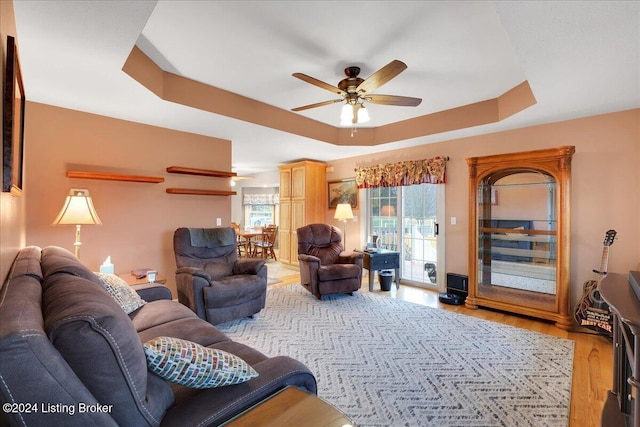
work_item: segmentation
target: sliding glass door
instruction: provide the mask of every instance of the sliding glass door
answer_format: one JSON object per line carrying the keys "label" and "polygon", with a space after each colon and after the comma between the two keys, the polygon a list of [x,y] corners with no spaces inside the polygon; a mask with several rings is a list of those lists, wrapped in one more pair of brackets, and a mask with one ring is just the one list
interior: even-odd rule
{"label": "sliding glass door", "polygon": [[421,184],[409,186],[374,188],[368,190],[368,203],[369,215],[368,220],[369,242],[377,238],[381,248],[400,252],[401,268],[401,279],[419,285],[444,290],[444,269],[443,230],[439,218],[443,216],[444,198],[444,185]]}

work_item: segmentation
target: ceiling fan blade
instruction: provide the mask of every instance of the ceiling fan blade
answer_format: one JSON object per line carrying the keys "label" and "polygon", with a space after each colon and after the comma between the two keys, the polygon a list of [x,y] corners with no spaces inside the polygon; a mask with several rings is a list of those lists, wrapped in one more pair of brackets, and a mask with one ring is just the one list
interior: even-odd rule
{"label": "ceiling fan blade", "polygon": [[370,103],[386,105],[403,106],[417,106],[421,103],[422,99],[410,97],[389,95],[377,95],[368,95],[364,97],[365,101]]}
{"label": "ceiling fan blade", "polygon": [[395,77],[407,68],[406,64],[398,60],[394,60],[374,73],[362,82],[357,88],[357,92],[369,93],[383,85]]}
{"label": "ceiling fan blade", "polygon": [[324,106],[343,101],[343,99],[336,99],[334,100],[326,101],[308,105],[294,108],[292,111],[301,111],[313,108]]}
{"label": "ceiling fan blade", "polygon": [[347,93],[341,89],[337,87],[324,82],[302,73],[295,73],[291,75],[302,80],[308,83],[312,84],[321,88],[343,96],[347,95]]}

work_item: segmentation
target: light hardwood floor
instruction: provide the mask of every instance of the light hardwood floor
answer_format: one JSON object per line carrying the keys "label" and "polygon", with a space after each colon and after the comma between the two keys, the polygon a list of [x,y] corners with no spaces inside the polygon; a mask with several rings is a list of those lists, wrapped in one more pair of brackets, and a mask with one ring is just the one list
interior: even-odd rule
{"label": "light hardwood floor", "polygon": [[[440,303],[436,292],[407,285],[401,285],[399,290],[395,290],[395,284],[390,292],[381,292],[376,280],[375,292],[382,295],[467,315],[572,340],[575,342],[570,419],[570,427],[593,427],[600,426],[600,415],[607,395],[607,391],[611,388],[613,371],[612,346],[611,342],[606,338],[586,330],[582,332],[568,332],[555,327],[552,323],[498,311],[486,309],[471,310],[463,306],[453,306]],[[272,286],[280,286],[299,283],[299,274],[290,268],[282,268],[278,277],[282,281]],[[368,292],[368,278],[365,274],[361,291]]]}

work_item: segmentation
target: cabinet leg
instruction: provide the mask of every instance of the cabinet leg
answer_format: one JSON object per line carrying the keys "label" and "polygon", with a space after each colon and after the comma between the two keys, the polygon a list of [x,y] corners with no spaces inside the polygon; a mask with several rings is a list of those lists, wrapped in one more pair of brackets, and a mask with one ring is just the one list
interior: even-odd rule
{"label": "cabinet leg", "polygon": [[475,300],[468,297],[467,297],[465,301],[465,307],[471,309],[478,309],[479,307],[475,302]]}

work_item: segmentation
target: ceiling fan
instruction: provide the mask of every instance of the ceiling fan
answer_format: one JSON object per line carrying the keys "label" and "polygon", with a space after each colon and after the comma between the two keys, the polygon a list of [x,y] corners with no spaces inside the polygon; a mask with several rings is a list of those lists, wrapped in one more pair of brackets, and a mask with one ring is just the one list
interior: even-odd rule
{"label": "ceiling fan", "polygon": [[344,101],[345,105],[343,108],[341,117],[343,125],[361,123],[368,121],[368,114],[364,106],[364,101],[376,104],[399,106],[418,106],[423,99],[410,97],[390,95],[380,95],[371,93],[395,77],[408,67],[400,60],[394,60],[388,64],[372,74],[366,79],[359,78],[360,68],[356,66],[347,67],[344,71],[347,77],[339,82],[337,87],[301,73],[294,73],[293,76],[313,85],[340,95],[342,98],[307,105],[291,109],[294,111],[301,111]]}

